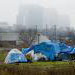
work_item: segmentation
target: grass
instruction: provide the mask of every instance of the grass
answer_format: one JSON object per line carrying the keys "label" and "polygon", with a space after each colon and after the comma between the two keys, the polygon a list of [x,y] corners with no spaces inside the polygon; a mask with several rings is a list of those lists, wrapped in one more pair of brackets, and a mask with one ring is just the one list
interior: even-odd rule
{"label": "grass", "polygon": [[22,63],[18,65],[16,64],[1,64],[0,67],[0,75],[75,75],[75,63],[73,62],[36,62],[32,63]]}
{"label": "grass", "polygon": [[0,51],[0,62],[4,62],[5,58],[7,54],[7,51]]}
{"label": "grass", "polygon": [[[0,75],[75,75],[75,62],[63,62],[59,61],[61,62],[58,61],[56,62],[41,62],[27,63],[13,64],[3,64],[5,63],[1,64],[0,65]],[[0,54],[0,61],[4,62],[4,60],[7,54],[7,52],[3,52],[3,50]]]}

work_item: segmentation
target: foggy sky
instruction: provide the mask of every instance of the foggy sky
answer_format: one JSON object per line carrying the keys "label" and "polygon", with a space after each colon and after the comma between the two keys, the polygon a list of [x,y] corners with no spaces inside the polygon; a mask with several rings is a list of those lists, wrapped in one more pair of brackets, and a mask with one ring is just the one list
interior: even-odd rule
{"label": "foggy sky", "polygon": [[[40,28],[41,24],[43,27],[43,17],[44,13],[43,15],[44,12],[44,8],[38,5],[34,5],[30,4],[29,5],[25,5],[20,7],[18,16],[17,17],[17,25],[21,25],[28,28],[35,28],[37,24],[38,25]],[[40,26],[39,26],[39,25],[40,25]]]}
{"label": "foggy sky", "polygon": [[18,13],[19,7],[23,4],[30,4],[28,3],[32,4],[36,4],[41,5],[45,7],[51,8],[55,8],[58,12],[60,14],[64,15],[65,14],[69,15],[71,21],[71,25],[75,27],[74,24],[75,26],[75,20],[74,22],[75,18],[75,0],[0,0],[0,21],[8,22],[11,26],[12,25],[16,23],[16,17]]}

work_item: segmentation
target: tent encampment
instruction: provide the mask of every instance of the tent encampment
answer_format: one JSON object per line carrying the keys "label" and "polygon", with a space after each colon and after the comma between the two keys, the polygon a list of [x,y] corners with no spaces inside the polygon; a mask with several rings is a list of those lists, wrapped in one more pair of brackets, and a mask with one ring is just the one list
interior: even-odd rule
{"label": "tent encampment", "polygon": [[11,49],[11,50],[8,54],[5,59],[5,63],[7,64],[12,63],[23,62],[27,62],[27,60],[22,52],[17,49]]}

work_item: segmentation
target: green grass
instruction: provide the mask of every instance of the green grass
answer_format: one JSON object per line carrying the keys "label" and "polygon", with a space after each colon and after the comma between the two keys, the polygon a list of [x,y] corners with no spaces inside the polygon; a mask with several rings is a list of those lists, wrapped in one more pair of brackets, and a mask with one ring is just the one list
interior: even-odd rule
{"label": "green grass", "polygon": [[[75,75],[75,62],[62,62],[56,61],[58,62],[41,62],[27,63],[13,64],[0,64],[0,75]],[[7,54],[7,52],[1,52],[0,55],[0,61],[4,62],[4,60]]]}
{"label": "green grass", "polygon": [[0,62],[4,62],[5,58],[7,54],[7,52],[5,51],[0,51]]}
{"label": "green grass", "polygon": [[0,75],[75,75],[75,62],[36,62],[32,63],[27,63],[13,64],[1,64],[0,67]]}

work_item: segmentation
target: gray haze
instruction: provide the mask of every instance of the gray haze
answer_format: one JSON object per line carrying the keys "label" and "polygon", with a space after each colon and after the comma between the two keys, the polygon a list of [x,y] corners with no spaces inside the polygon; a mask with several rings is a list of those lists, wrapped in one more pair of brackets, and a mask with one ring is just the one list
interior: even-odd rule
{"label": "gray haze", "polygon": [[38,5],[31,4],[27,5],[24,5],[20,7],[18,16],[17,17],[17,23],[18,27],[21,27],[19,28],[23,27],[24,29],[24,27],[28,28],[32,28],[36,27],[37,24],[38,28],[42,28],[40,29],[45,28],[46,28],[46,24],[48,27],[48,28],[53,25],[56,25],[60,27],[70,27],[70,21],[69,16],[65,14],[66,15],[59,15],[59,13],[57,12],[58,11],[52,8],[46,8],[42,6]]}
{"label": "gray haze", "polygon": [[43,11],[43,7],[36,5],[24,5],[26,6],[21,6],[19,10],[19,13],[17,17],[17,25],[27,26],[25,27],[30,28],[35,27],[35,25],[41,26],[42,24],[43,26],[43,14],[44,16]]}
{"label": "gray haze", "polygon": [[17,14],[18,16],[20,6],[22,5],[31,4],[35,4],[40,5],[47,8],[52,8],[56,10],[59,14],[60,16],[63,15],[68,15],[69,16],[70,24],[71,26],[75,27],[74,24],[75,26],[75,20],[74,22],[75,18],[75,0],[0,0],[0,22],[9,22],[7,23],[11,26],[14,24],[16,24]]}

